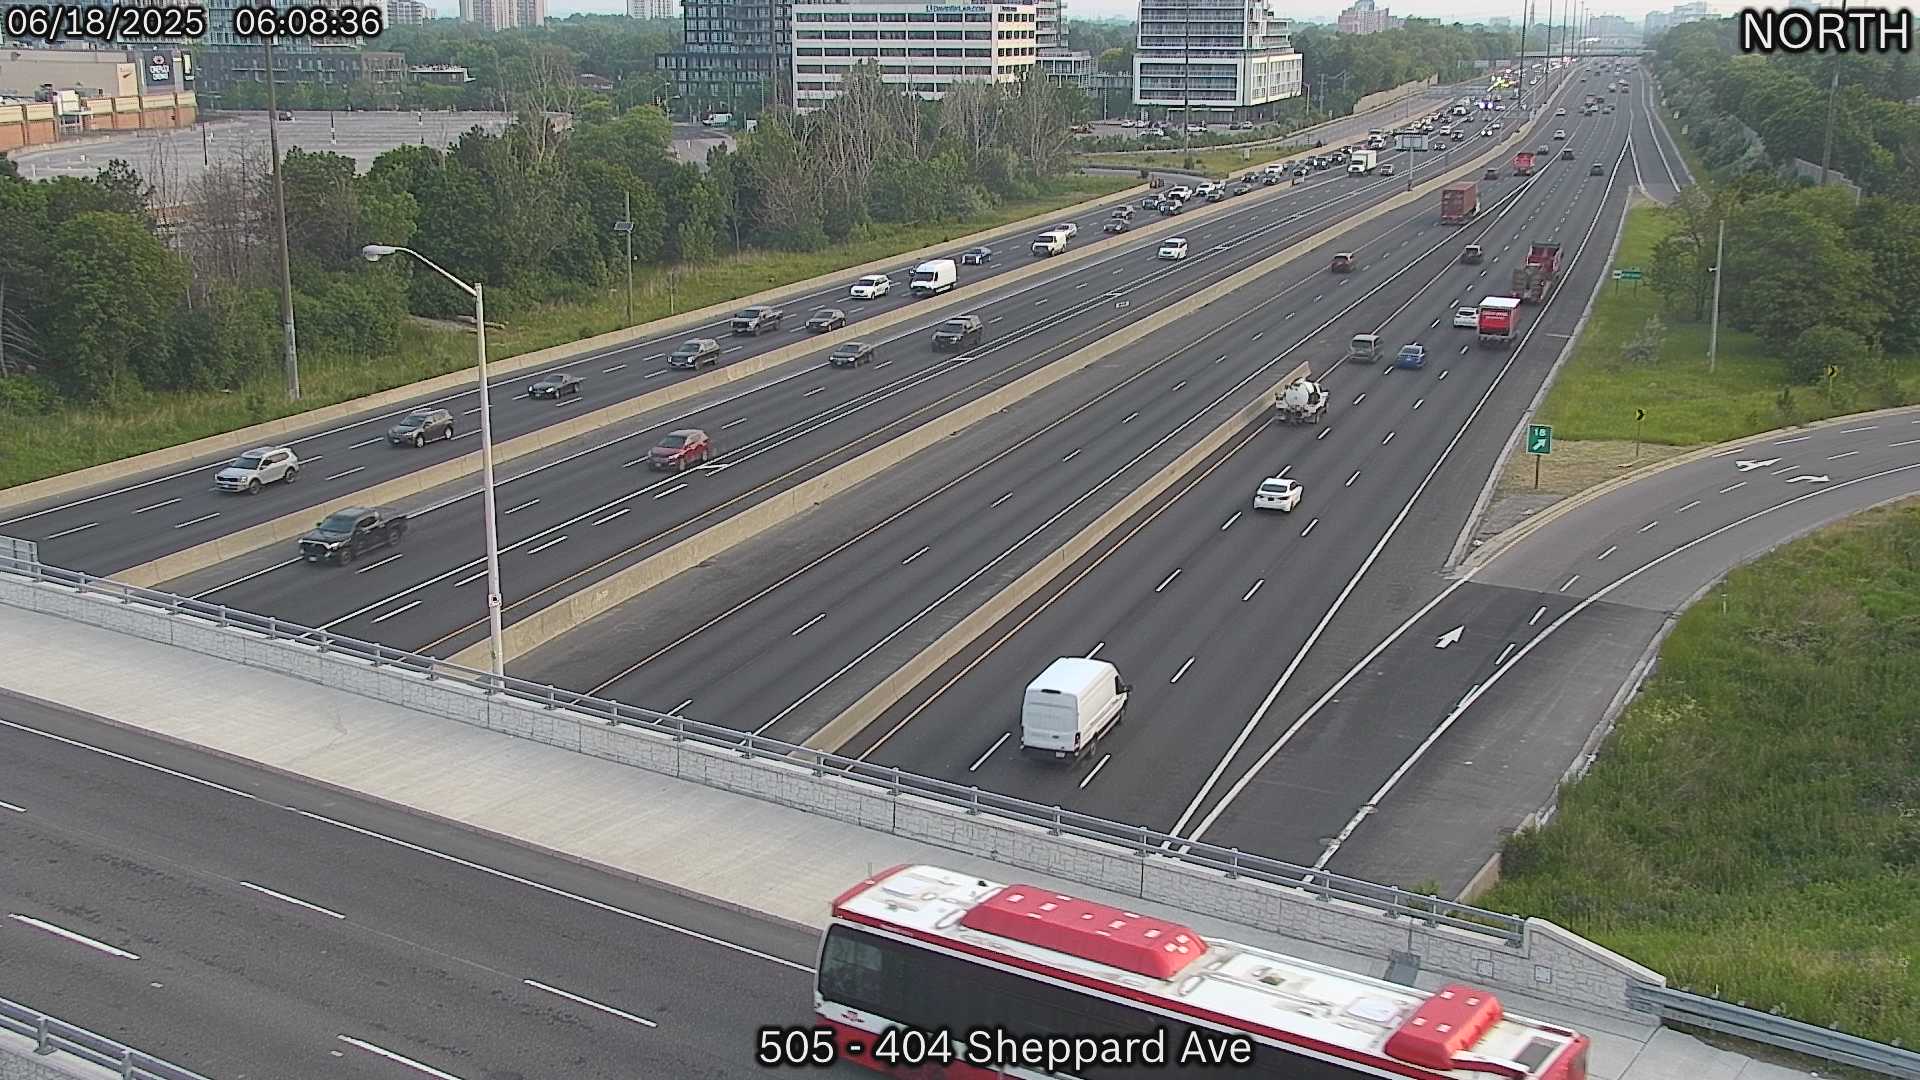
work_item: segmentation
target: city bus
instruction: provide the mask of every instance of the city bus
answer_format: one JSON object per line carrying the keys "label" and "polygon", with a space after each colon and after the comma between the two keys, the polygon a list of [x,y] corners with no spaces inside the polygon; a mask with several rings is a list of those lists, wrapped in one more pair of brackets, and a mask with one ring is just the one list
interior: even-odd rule
{"label": "city bus", "polygon": [[818,959],[814,1007],[829,1057],[911,1080],[1109,1080],[1205,1076],[1257,1080],[1351,1080],[1362,1077],[1425,1080],[1585,1080],[1590,1039],[1570,1029],[1506,1014],[1493,993],[1459,984],[1428,992],[1196,933],[1175,923],[1028,885],[1001,885],[935,866],[899,866],[864,880],[835,899]]}

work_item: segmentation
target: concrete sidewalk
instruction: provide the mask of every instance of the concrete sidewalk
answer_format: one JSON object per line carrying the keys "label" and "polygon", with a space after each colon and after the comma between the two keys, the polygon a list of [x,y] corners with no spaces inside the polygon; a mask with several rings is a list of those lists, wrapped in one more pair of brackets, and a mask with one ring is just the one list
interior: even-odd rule
{"label": "concrete sidewalk", "polygon": [[[36,612],[0,604],[0,709],[8,692],[63,706],[113,723],[372,798],[786,923],[821,927],[832,896],[874,871],[899,863],[931,862],[996,880],[1031,882],[1133,908],[1139,901],[626,766],[471,726],[244,665]],[[1596,1014],[1581,1015],[1501,990],[1512,1011],[1567,1024],[1594,1037],[1589,1074],[1602,1080],[1776,1080],[1807,1075],[1714,1049],[1693,1038]],[[1203,934],[1216,934],[1371,975],[1383,973],[1379,960],[1204,917],[1175,915]]]}

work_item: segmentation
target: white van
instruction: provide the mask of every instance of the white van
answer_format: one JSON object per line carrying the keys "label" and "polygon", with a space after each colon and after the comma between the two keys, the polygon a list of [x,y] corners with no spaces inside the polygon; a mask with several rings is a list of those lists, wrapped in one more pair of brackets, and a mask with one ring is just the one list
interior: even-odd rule
{"label": "white van", "polygon": [[1073,657],[1057,659],[1025,688],[1021,722],[1021,751],[1052,759],[1077,759],[1093,748],[1099,739],[1122,719],[1131,687],[1122,682],[1115,666],[1105,661]]}
{"label": "white van", "polygon": [[909,285],[911,293],[917,297],[931,296],[951,290],[957,282],[957,264],[950,258],[922,263],[914,269]]}
{"label": "white van", "polygon": [[1032,253],[1037,256],[1050,256],[1064,252],[1068,247],[1069,236],[1064,228],[1055,228],[1041,234],[1031,244]]}

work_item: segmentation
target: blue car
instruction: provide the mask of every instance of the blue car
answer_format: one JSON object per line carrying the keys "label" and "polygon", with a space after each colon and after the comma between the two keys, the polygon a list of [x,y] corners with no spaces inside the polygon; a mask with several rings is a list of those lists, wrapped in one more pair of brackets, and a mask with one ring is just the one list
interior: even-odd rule
{"label": "blue car", "polygon": [[1423,346],[1416,344],[1407,344],[1401,349],[1396,360],[1396,368],[1420,369],[1424,368],[1426,354]]}

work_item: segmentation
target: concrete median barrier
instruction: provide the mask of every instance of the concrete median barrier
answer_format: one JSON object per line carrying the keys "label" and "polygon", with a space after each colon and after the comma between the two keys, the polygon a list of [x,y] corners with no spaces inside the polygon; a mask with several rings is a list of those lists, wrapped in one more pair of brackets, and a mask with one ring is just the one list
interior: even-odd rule
{"label": "concrete median barrier", "polygon": [[1194,468],[1194,461],[1206,461],[1238,431],[1272,409],[1273,395],[1309,374],[1309,363],[1302,361],[1201,438],[1193,448],[1154,473],[1096,519],[978,607],[847,708],[805,743],[808,749],[834,752],[873,723],[921,682],[1033,596]]}

